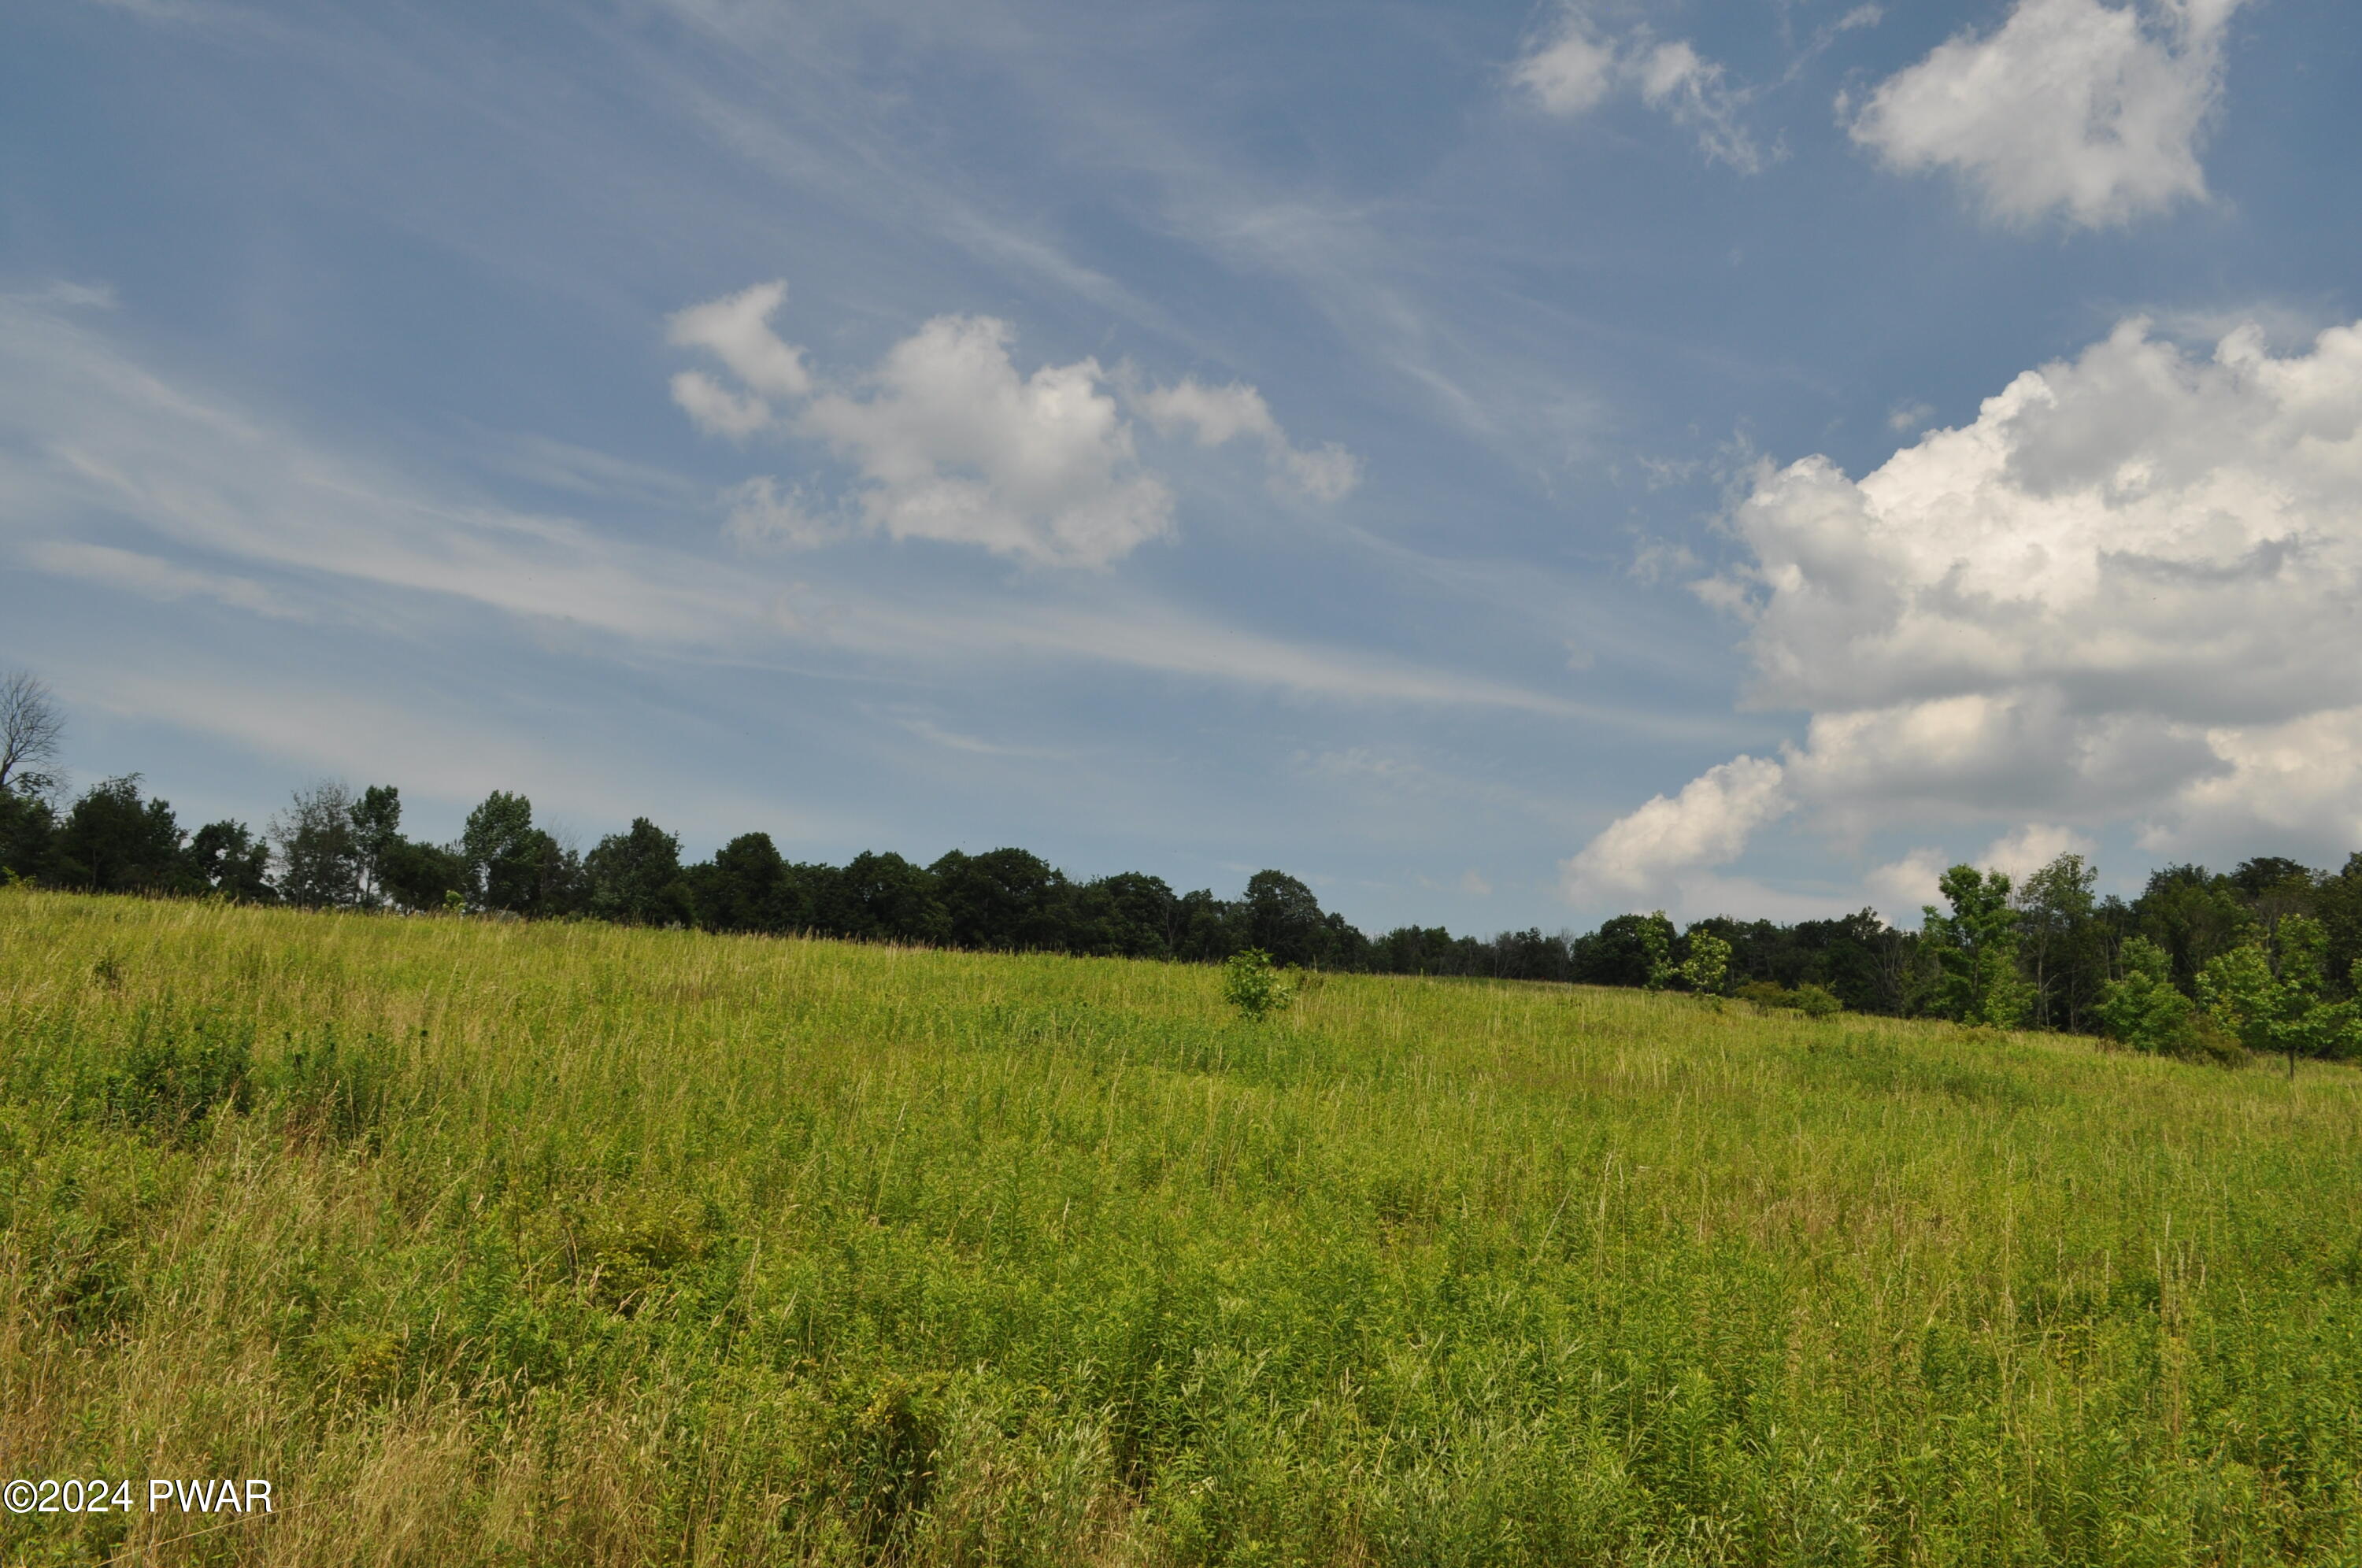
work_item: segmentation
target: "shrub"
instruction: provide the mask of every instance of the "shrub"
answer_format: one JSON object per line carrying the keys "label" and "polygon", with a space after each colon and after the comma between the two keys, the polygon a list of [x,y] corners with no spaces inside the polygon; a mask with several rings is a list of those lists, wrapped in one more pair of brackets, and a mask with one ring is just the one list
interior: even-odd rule
{"label": "shrub", "polygon": [[375,1035],[365,1036],[359,1045],[341,1044],[333,1023],[323,1028],[315,1039],[292,1047],[264,1079],[278,1099],[281,1115],[288,1128],[300,1135],[338,1143],[372,1138],[385,1112],[394,1073],[385,1043]]}
{"label": "shrub", "polygon": [[1785,1010],[1800,1011],[1808,1017],[1817,1019],[1833,1016],[1844,1010],[1843,1004],[1834,994],[1816,983],[1806,982],[1792,989],[1772,981],[1755,980],[1738,986],[1736,995],[1763,1010]]}
{"label": "shrub", "polygon": [[179,1142],[190,1139],[217,1107],[245,1111],[250,1099],[251,1026],[213,1017],[192,1021],[141,1010],[127,1045],[102,1068],[96,1088],[99,1111],[105,1120]]}
{"label": "shrub", "polygon": [[1293,999],[1291,987],[1268,953],[1259,948],[1247,948],[1232,955],[1223,966],[1223,998],[1250,1021],[1259,1021],[1273,1012],[1285,1010]]}

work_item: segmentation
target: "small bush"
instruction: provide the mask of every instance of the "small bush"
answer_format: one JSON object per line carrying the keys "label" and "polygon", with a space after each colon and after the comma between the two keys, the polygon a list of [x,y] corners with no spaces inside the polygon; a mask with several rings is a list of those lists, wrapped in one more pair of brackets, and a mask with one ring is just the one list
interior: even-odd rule
{"label": "small bush", "polygon": [[366,1140],[373,1136],[384,1114],[393,1074],[383,1043],[372,1034],[355,1045],[341,1044],[333,1025],[325,1028],[315,1041],[292,1046],[267,1077],[287,1127],[302,1135],[335,1143]]}
{"label": "small bush", "polygon": [[127,1047],[102,1070],[96,1094],[103,1119],[171,1139],[187,1139],[217,1107],[243,1111],[250,1101],[251,1028],[213,1019],[160,1021],[143,1010]]}
{"label": "small bush", "polygon": [[1806,982],[1792,989],[1772,981],[1749,981],[1738,988],[1736,995],[1763,1010],[1796,1010],[1815,1019],[1832,1017],[1844,1011],[1843,1004],[1835,995],[1818,984]]}
{"label": "small bush", "polygon": [[1271,1013],[1286,1009],[1294,996],[1287,980],[1267,953],[1258,948],[1248,948],[1230,957],[1223,970],[1223,998],[1250,1021],[1259,1021]]}

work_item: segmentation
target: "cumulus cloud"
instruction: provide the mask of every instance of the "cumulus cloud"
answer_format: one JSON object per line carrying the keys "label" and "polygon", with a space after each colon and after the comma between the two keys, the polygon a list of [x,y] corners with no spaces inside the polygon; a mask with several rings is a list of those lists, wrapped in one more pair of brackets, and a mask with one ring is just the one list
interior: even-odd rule
{"label": "cumulus cloud", "polygon": [[896,538],[921,537],[971,544],[1037,563],[1099,567],[1170,531],[1172,493],[1163,481],[1139,470],[1131,436],[1094,359],[1020,374],[1009,357],[1010,327],[991,318],[943,316],[894,347],[861,390],[830,392],[811,401],[800,423],[857,468],[865,481],[858,502],[867,525]]}
{"label": "cumulus cloud", "polygon": [[[801,348],[780,338],[770,324],[786,289],[773,282],[684,310],[670,318],[670,341],[712,354],[738,385],[693,370],[673,378],[674,399],[702,430],[738,439],[764,433],[822,441],[858,476],[847,504],[862,527],[897,538],[925,538],[971,545],[1039,565],[1101,568],[1172,530],[1173,490],[1141,463],[1115,381],[1095,358],[1021,372],[1011,357],[1012,328],[989,316],[939,315],[890,348],[872,370],[840,383],[812,374]],[[1189,430],[1206,447],[1244,437],[1262,443],[1275,486],[1321,501],[1337,501],[1359,482],[1359,461],[1334,443],[1310,451],[1294,447],[1253,386],[1209,387],[1187,378],[1174,387],[1131,393],[1133,407],[1161,432]],[[815,545],[847,533],[804,488],[784,496],[767,476],[726,491],[727,531],[740,541]]]}
{"label": "cumulus cloud", "polygon": [[1915,925],[1924,909],[1930,905],[1942,906],[1939,879],[1950,863],[1941,850],[1917,847],[1895,861],[1874,867],[1864,878],[1864,888],[1879,914],[1891,925],[1905,927]]}
{"label": "cumulus cloud", "polygon": [[[1924,823],[2033,822],[1986,852],[1998,860],[2085,845],[2084,831],[2127,823],[2155,854],[2290,853],[2335,861],[2362,837],[2362,324],[2323,331],[2305,351],[2277,356],[2252,327],[2229,333],[2206,356],[2189,353],[2135,318],[2076,358],[2020,375],[1964,427],[1932,432],[1857,481],[1819,456],[1760,473],[1730,524],[1752,558],[1719,595],[1746,616],[1757,704],[1808,711],[1805,738],[1783,756],[1784,791],[1821,827],[1843,836]],[[1615,825],[1577,860],[1609,867],[1636,862],[1672,807],[1661,797]],[[1734,858],[1743,840],[1727,834],[1696,839]]]}
{"label": "cumulus cloud", "polygon": [[1969,184],[1991,216],[2023,224],[2055,212],[2085,227],[2116,225],[2206,194],[2199,149],[2222,93],[2222,37],[2240,0],[2144,0],[2116,7],[2095,0],[2020,0],[2001,27],[1988,35],[1960,34],[1877,87],[1849,123],[1851,137],[1899,172],[1949,171]]}
{"label": "cumulus cloud", "polygon": [[1628,90],[1695,136],[1705,155],[1745,173],[1759,172],[1765,158],[1738,118],[1752,94],[1730,83],[1725,67],[1702,58],[1687,40],[1658,41],[1644,25],[1614,36],[1604,32],[1583,6],[1563,6],[1553,27],[1538,39],[1510,69],[1510,82],[1547,114],[1570,118],[1590,112],[1619,90]]}
{"label": "cumulus cloud", "polygon": [[1727,863],[1741,852],[1753,830],[1787,812],[1792,804],[1783,788],[1783,769],[1779,762],[1742,756],[1708,770],[1671,798],[1661,794],[1610,825],[1562,867],[1564,889],[1573,901],[1587,902],[1606,897],[1657,894],[1678,873]]}
{"label": "cumulus cloud", "polygon": [[1541,39],[1512,67],[1511,80],[1548,113],[1568,116],[1580,115],[1600,105],[1616,85],[1619,64],[1617,43],[1596,37],[1583,13],[1571,8],[1564,13],[1556,30]]}
{"label": "cumulus cloud", "polygon": [[701,430],[735,438],[745,438],[769,426],[775,415],[768,403],[755,395],[735,393],[701,371],[682,371],[673,378],[669,386],[676,403]]}
{"label": "cumulus cloud", "polygon": [[811,378],[803,362],[802,350],[778,338],[769,321],[785,299],[785,282],[774,281],[679,311],[668,318],[668,342],[678,347],[702,348],[713,354],[755,394],[800,399],[812,392]]}
{"label": "cumulus cloud", "polygon": [[1995,839],[1974,861],[1980,867],[2002,870],[2022,886],[2027,877],[2066,854],[2081,855],[2088,861],[2097,854],[2097,845],[2090,836],[2068,827],[2046,823],[2026,823]]}
{"label": "cumulus cloud", "polygon": [[1235,438],[1250,438],[1263,445],[1274,486],[1322,502],[1341,500],[1360,483],[1359,459],[1340,445],[1331,442],[1313,450],[1293,446],[1257,389],[1239,381],[1213,388],[1187,377],[1173,387],[1148,389],[1132,393],[1131,403],[1162,436],[1190,431],[1201,447],[1219,447]]}

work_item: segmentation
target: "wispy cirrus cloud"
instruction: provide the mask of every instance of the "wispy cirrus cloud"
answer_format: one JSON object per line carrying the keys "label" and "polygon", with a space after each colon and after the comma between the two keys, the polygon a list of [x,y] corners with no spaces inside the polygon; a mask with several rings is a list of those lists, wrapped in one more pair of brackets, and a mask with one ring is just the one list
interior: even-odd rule
{"label": "wispy cirrus cloud", "polygon": [[[351,615],[349,591],[425,597],[527,623],[563,625],[686,657],[759,658],[786,640],[897,665],[973,667],[977,660],[1085,661],[1343,701],[1455,704],[1574,714],[1582,706],[1512,685],[1422,668],[1399,658],[1253,633],[1132,590],[1072,603],[1059,593],[883,594],[848,583],[824,588],[822,612],[782,613],[793,585],[717,555],[640,543],[568,518],[511,510],[453,483],[426,481],[336,449],[189,379],[159,370],[69,307],[0,299],[0,497],[12,501],[0,541],[23,565],[155,598],[198,594],[260,615]],[[981,359],[986,383],[999,392],[998,339],[984,336],[955,348]],[[135,531],[149,547],[136,550],[80,536],[93,527]],[[776,491],[740,495],[740,505],[781,512],[793,499]],[[912,473],[940,459],[940,447],[909,458]],[[1054,379],[1033,389],[1054,401],[1062,388]],[[1054,484],[1060,458],[1039,458]]]}
{"label": "wispy cirrus cloud", "polygon": [[1753,92],[1733,83],[1725,66],[1705,58],[1689,39],[1659,39],[1644,23],[1617,31],[1602,26],[1585,6],[1569,3],[1510,68],[1509,80],[1536,106],[1555,118],[1575,118],[1599,107],[1614,94],[1628,91],[1695,137],[1701,153],[1746,175],[1761,172],[1769,158],[1741,121]]}

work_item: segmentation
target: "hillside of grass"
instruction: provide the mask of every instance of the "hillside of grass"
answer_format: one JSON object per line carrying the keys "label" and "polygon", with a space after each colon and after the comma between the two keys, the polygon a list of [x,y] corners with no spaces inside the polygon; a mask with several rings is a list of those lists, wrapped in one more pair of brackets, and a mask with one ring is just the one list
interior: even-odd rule
{"label": "hillside of grass", "polygon": [[242,1521],[125,1514],[0,1517],[0,1561],[297,1563],[2240,1563],[2362,1560],[2362,1078],[2345,1067],[2235,1072],[2094,1051],[2091,1043],[1846,1017],[1819,1021],[1631,991],[1370,977],[1316,977],[1290,1011],[1252,1025],[1224,1009],[1217,970],[1134,962],[993,956],[574,924],[310,914],[0,889],[0,1466],[10,1476],[266,1476],[283,1511]]}

